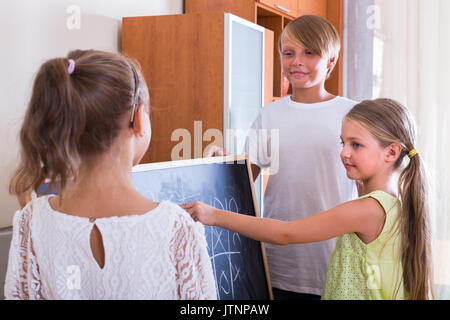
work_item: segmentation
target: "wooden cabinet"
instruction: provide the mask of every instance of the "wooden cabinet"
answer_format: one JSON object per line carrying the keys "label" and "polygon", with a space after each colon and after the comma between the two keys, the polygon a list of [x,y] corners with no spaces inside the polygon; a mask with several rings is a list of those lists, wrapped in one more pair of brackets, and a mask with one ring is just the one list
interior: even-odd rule
{"label": "wooden cabinet", "polygon": [[297,17],[298,15],[298,0],[258,0],[259,3],[266,5],[276,10],[278,10],[285,14],[289,15],[293,17]]}
{"label": "wooden cabinet", "polygon": [[214,12],[228,12],[243,18],[252,22],[256,22],[255,7],[255,0],[185,0],[185,13],[191,13]]}
{"label": "wooden cabinet", "polygon": [[[264,28],[239,17],[222,13],[203,13],[174,15],[124,18],[122,26],[122,53],[139,61],[150,91],[152,138],[149,150],[142,160],[143,163],[195,158],[202,157],[205,149],[211,142],[225,147],[234,154],[242,153],[243,140],[233,149],[227,142],[227,129],[236,130],[248,130],[269,97],[264,96],[265,77],[272,77],[272,64],[263,57],[273,51],[273,32],[265,32]],[[181,148],[181,142],[186,144],[187,148]]]}
{"label": "wooden cabinet", "polygon": [[[150,92],[152,138],[150,147],[141,162],[146,163],[203,157],[205,149],[212,143],[226,148],[232,154],[242,154],[247,133],[265,103],[270,102],[271,97],[265,96],[265,84],[270,86],[273,73],[272,54],[274,45],[273,32],[240,17],[219,12],[220,13],[205,13],[123,18],[122,29],[122,48],[123,54],[137,60],[140,64]],[[255,184],[255,190],[258,203],[261,210],[262,179],[258,178]]]}
{"label": "wooden cabinet", "polygon": [[266,6],[276,10],[283,14],[285,14],[294,18],[306,14],[313,14],[325,17],[327,16],[327,0],[257,0],[258,3]]}
{"label": "wooden cabinet", "polygon": [[[272,31],[274,35],[273,62],[273,88],[266,92],[266,96],[273,96],[272,100],[276,100],[282,96],[283,86],[283,78],[278,50],[278,40],[284,27],[291,21],[299,16],[307,14],[314,14],[328,19],[336,28],[341,36],[342,41],[343,29],[342,19],[343,11],[343,0],[185,0],[185,9],[186,13],[212,12],[229,12],[262,26]],[[341,56],[329,80],[326,81],[326,89],[330,92],[336,95],[342,95],[342,50]]]}
{"label": "wooden cabinet", "polygon": [[[179,141],[172,141],[172,134],[177,128],[187,129],[191,134],[189,145],[195,143],[194,121],[202,120],[201,137],[203,133],[203,128],[216,128],[223,131],[223,115],[222,111],[224,67],[223,14],[218,14],[175,15],[123,18],[122,29],[122,53],[139,61],[150,92],[152,137],[149,150],[142,159],[142,163],[170,161],[172,150]],[[196,152],[193,148],[188,151],[184,151],[191,159]]]}
{"label": "wooden cabinet", "polygon": [[298,8],[297,12],[298,16],[299,16],[307,14],[312,14],[320,16],[326,18],[328,18],[327,9],[328,5],[328,1],[329,2],[333,1],[336,2],[336,0],[298,0]]}

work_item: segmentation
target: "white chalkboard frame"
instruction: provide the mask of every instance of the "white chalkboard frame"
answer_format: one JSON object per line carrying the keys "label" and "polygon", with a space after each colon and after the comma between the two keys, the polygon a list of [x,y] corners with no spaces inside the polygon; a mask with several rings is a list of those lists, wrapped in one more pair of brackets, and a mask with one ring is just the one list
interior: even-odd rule
{"label": "white chalkboard frame", "polygon": [[[252,199],[255,215],[256,217],[260,217],[258,206],[256,199],[254,186],[252,172],[248,155],[230,155],[232,156],[216,157],[202,158],[172,161],[140,164],[133,167],[132,172],[137,172],[162,169],[196,165],[228,163],[232,163],[236,162],[245,163],[247,167],[248,176],[251,188]],[[260,241],[261,251],[265,274],[267,281],[267,288],[270,300],[273,300],[273,294],[268,267],[267,258],[264,243]]]}

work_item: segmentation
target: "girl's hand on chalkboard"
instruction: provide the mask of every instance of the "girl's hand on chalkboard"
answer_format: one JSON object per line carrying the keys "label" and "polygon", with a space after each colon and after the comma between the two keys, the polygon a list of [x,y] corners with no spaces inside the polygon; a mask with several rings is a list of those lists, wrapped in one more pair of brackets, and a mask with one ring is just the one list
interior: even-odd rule
{"label": "girl's hand on chalkboard", "polygon": [[190,214],[194,221],[199,221],[206,225],[215,225],[215,220],[218,210],[213,207],[197,201],[193,202],[189,202],[180,206]]}

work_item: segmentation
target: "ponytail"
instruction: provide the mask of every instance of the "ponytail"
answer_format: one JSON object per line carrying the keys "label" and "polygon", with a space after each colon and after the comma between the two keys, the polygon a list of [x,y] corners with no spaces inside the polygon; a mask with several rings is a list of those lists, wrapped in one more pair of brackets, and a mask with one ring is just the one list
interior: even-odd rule
{"label": "ponytail", "polygon": [[65,188],[68,180],[76,175],[80,160],[77,144],[85,124],[85,113],[83,108],[76,108],[79,103],[79,98],[74,92],[68,71],[69,61],[63,58],[56,58],[48,61],[42,65],[36,77],[31,98],[20,133],[21,155],[22,162],[16,172],[10,184],[10,192],[17,195],[21,194],[30,189],[37,190],[47,177],[52,183],[52,187],[59,180],[61,190]]}
{"label": "ponytail", "polygon": [[[21,148],[19,165],[11,180],[9,189],[11,194],[21,195],[31,189],[36,191],[47,178],[50,182],[50,188],[57,188],[62,193],[70,181],[76,179],[80,166],[85,160],[108,150],[123,127],[128,124],[134,104],[134,92],[139,89],[140,93],[137,103],[149,108],[149,99],[148,90],[137,63],[117,54],[91,50],[85,51],[77,50],[69,53],[68,58],[58,58],[49,60],[42,65],[34,81],[32,94],[20,133]],[[135,67],[136,73],[132,71],[131,65]],[[135,89],[136,83],[141,84]]]}
{"label": "ponytail", "polygon": [[433,290],[431,281],[432,277],[431,256],[431,237],[428,205],[426,201],[427,188],[425,171],[420,155],[416,154],[410,160],[408,165],[401,173],[399,179],[399,193],[402,204],[402,213],[400,217],[402,232],[401,231],[402,250],[401,254],[403,271],[403,279],[405,288],[409,293],[409,299],[414,300],[426,300],[433,296]]}

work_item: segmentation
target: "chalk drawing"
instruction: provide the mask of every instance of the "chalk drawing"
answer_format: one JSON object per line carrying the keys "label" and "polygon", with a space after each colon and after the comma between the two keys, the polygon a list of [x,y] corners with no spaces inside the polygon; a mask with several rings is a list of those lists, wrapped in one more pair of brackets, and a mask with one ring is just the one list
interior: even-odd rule
{"label": "chalk drawing", "polygon": [[[235,299],[234,285],[241,277],[241,272],[239,263],[233,262],[233,256],[240,256],[241,251],[236,249],[241,247],[241,240],[240,235],[224,229],[216,228],[209,228],[209,236],[212,244],[210,257],[214,273],[218,280],[216,283],[216,288],[219,300],[224,295],[231,295],[230,299]],[[228,211],[239,212],[238,206],[234,198],[227,200],[221,201],[217,198],[215,196],[211,205],[219,209]],[[221,264],[220,271],[215,259],[220,257]],[[223,265],[223,261],[226,261],[226,266]],[[219,272],[220,276],[218,278],[217,276]]]}
{"label": "chalk drawing", "polygon": [[[205,235],[208,245],[208,252],[216,281],[217,299],[235,299],[239,297],[242,292],[238,288],[242,287],[241,283],[248,281],[246,273],[247,271],[242,269],[246,264],[243,260],[245,255],[245,251],[251,249],[247,240],[238,234],[222,228],[216,227],[205,227]],[[174,203],[181,204],[192,201],[202,201],[219,209],[235,212],[240,212],[239,204],[240,199],[232,196],[215,196],[212,191],[209,196],[206,196],[210,190],[200,190],[189,184],[181,177],[175,174],[171,174],[161,181],[159,187],[155,190],[150,187],[142,188],[143,195],[152,200],[158,202],[164,200],[168,200]],[[228,182],[231,186],[231,192],[226,191],[225,194],[231,194],[234,190],[233,182]]]}

